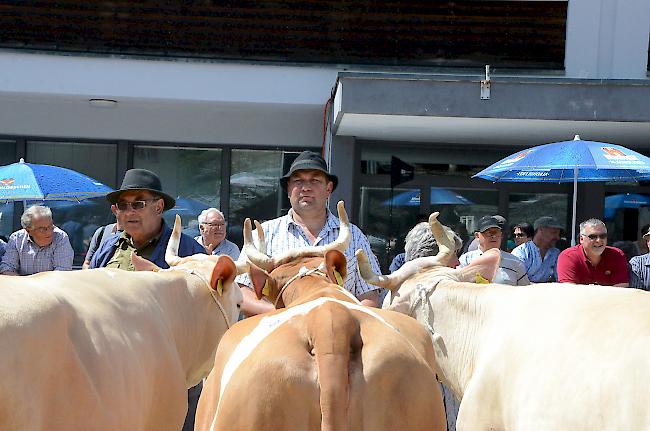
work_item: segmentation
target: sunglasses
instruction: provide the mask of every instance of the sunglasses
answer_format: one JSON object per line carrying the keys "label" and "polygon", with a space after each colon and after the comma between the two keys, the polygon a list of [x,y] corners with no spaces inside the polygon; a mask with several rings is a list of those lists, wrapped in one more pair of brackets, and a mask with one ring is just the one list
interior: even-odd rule
{"label": "sunglasses", "polygon": [[608,235],[607,233],[602,233],[604,234],[597,234],[583,235],[590,239],[591,241],[595,241],[597,239],[603,240],[607,239]]}
{"label": "sunglasses", "polygon": [[515,233],[514,236],[518,238],[522,238],[528,236],[524,233]]}
{"label": "sunglasses", "polygon": [[160,199],[158,198],[154,199],[142,200],[137,200],[132,202],[120,201],[115,204],[119,211],[124,211],[130,208],[136,211],[141,210],[150,202],[154,202]]}

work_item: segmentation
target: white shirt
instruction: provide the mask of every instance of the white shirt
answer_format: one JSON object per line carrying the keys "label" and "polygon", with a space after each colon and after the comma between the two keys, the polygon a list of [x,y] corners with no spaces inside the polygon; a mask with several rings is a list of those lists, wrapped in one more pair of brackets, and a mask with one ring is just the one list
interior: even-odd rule
{"label": "white shirt", "polygon": [[[499,267],[492,282],[497,284],[518,285],[528,285],[530,284],[524,264],[520,259],[510,253],[500,250],[501,258]],[[468,264],[484,252],[478,249],[462,254],[459,259],[460,263],[459,267],[464,267],[470,265]]]}

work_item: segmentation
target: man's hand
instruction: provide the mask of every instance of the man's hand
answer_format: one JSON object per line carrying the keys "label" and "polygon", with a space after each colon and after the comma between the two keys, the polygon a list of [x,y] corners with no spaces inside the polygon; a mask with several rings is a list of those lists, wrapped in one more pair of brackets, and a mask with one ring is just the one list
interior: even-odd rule
{"label": "man's hand", "polygon": [[241,290],[243,295],[243,301],[241,305],[241,312],[247,317],[275,310],[275,307],[269,301],[264,298],[258,300],[253,290],[245,285],[240,285]]}

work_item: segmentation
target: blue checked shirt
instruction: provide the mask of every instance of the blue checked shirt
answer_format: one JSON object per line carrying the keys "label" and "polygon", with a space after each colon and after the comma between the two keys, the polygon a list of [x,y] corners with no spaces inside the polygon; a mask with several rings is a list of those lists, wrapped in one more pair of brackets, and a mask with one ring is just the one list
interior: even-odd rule
{"label": "blue checked shirt", "polygon": [[[240,251],[237,245],[228,240],[224,238],[218,246],[213,249],[212,255],[227,255],[236,261],[240,255]],[[205,247],[203,243],[202,236],[200,235],[194,238],[199,244]]]}
{"label": "blue checked shirt", "polygon": [[[272,257],[293,248],[326,245],[336,240],[339,234],[339,219],[329,212],[325,223],[314,244],[310,244],[301,227],[292,220],[292,209],[287,215],[262,223],[265,236],[267,254]],[[358,272],[355,254],[356,249],[362,249],[367,255],[372,268],[377,274],[381,273],[377,259],[372,252],[368,240],[357,226],[351,225],[352,238],[348,247],[344,252],[347,262],[347,273],[344,284],[345,289],[352,293],[357,298],[366,293],[381,288],[369,284],[363,280]],[[241,284],[252,287],[248,274],[242,274],[235,280]],[[256,241],[258,236],[252,234]]]}
{"label": "blue checked shirt", "polygon": [[45,271],[58,270],[71,270],[72,268],[74,253],[67,235],[63,230],[55,227],[53,234],[53,239],[51,244],[45,247],[41,247],[34,243],[25,229],[14,232],[10,237],[0,264],[0,273],[7,272],[12,272],[21,275],[29,275]]}
{"label": "blue checked shirt", "polygon": [[643,255],[632,257],[629,263],[629,274],[630,282],[629,287],[650,291],[650,252]]}
{"label": "blue checked shirt", "polygon": [[528,277],[531,282],[538,283],[553,282],[557,281],[557,262],[560,250],[554,247],[550,248],[542,260],[540,251],[536,244],[532,241],[528,241],[514,248],[511,253],[518,258],[524,263]]}

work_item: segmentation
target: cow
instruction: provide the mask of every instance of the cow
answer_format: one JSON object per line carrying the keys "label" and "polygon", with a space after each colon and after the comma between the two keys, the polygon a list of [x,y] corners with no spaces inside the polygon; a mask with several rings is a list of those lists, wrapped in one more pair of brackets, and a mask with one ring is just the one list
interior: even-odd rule
{"label": "cow", "polygon": [[[244,251],[249,261],[251,279],[258,297],[264,295],[277,306],[278,310],[239,322],[226,333],[217,351],[214,368],[205,383],[197,411],[195,429],[199,431],[216,430],[323,430],[328,431],[365,430],[446,430],[441,393],[430,389],[436,385],[436,376],[430,365],[434,359],[430,337],[415,320],[398,313],[364,306],[340,285],[345,277],[346,261],[342,251],[347,248],[351,234],[343,202],[338,202],[341,229],[337,240],[325,246],[293,250],[271,259],[252,244],[250,219],[244,222]],[[260,225],[256,223],[258,235],[263,235]],[[262,236],[258,244],[265,244]]]}
{"label": "cow", "polygon": [[236,321],[242,298],[241,290],[234,282],[235,275],[248,267],[241,261],[237,267],[230,257],[199,255],[182,258],[177,257],[181,222],[178,217],[166,253],[166,260],[172,266],[164,271],[134,254],[133,261],[135,268],[153,270],[145,272],[129,272],[117,269],[98,269],[68,272],[47,272],[25,277],[0,276],[0,429],[20,431],[85,429],[101,431],[130,430],[181,430],[187,410],[187,389],[197,384],[211,369],[218,342],[229,326]]}
{"label": "cow", "polygon": [[530,431],[553,430],[589,431],[600,430],[650,430],[650,370],[650,295],[644,291],[601,286],[586,286],[551,283],[524,287],[484,284],[493,277],[499,265],[499,250],[490,250],[464,268],[452,270],[444,266],[454,248],[434,213],[430,218],[431,227],[440,247],[438,255],[408,261],[399,271],[387,276],[373,274],[364,254],[357,252],[361,274],[368,281],[392,290],[387,308],[405,313],[418,319],[431,333],[441,379],[461,401],[457,424],[457,430],[505,430]]}

